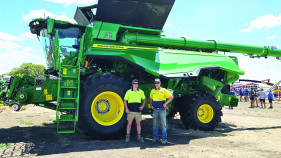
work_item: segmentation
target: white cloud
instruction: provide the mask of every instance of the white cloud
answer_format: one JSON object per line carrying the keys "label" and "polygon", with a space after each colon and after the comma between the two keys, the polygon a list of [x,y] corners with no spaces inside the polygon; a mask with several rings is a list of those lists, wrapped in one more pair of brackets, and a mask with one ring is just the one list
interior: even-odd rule
{"label": "white cloud", "polygon": [[265,39],[270,40],[277,38],[274,36],[270,36]]}
{"label": "white cloud", "polygon": [[[7,50],[19,48],[21,47],[19,44],[9,41],[0,40],[0,49],[9,49]],[[2,62],[2,58],[0,58],[1,60]]]}
{"label": "white cloud", "polygon": [[253,31],[252,27],[249,27],[243,30],[240,30],[240,32],[252,32]]}
{"label": "white cloud", "polygon": [[0,74],[6,73],[11,71],[13,68],[18,67],[23,63],[29,63],[40,64],[45,65],[45,62],[43,53],[33,49],[30,47],[25,47],[22,49],[13,49],[2,51],[0,49],[0,60],[1,58],[0,67]]}
{"label": "white cloud", "polygon": [[38,18],[48,18],[46,17],[52,18],[58,20],[68,21],[74,23],[75,23],[77,22],[73,19],[65,15],[57,15],[50,12],[46,10],[42,9],[40,10],[30,10],[28,14],[24,15],[23,18],[25,22],[29,22],[33,19]]}
{"label": "white cloud", "polygon": [[249,26],[246,29],[242,30],[239,31],[241,32],[252,32],[254,30],[263,29],[267,29],[272,28],[277,26],[281,26],[281,14],[277,15],[279,16],[275,16],[272,14],[268,14],[257,18],[256,19],[251,21],[250,24],[245,25],[245,24],[242,26]]}
{"label": "white cloud", "polygon": [[25,39],[21,37],[14,36],[7,33],[1,32],[0,33],[0,40],[11,41],[24,41]]}
{"label": "white cloud", "polygon": [[77,22],[73,19],[67,16],[63,15],[60,15],[55,18],[57,20],[67,21],[77,24]]}
{"label": "white cloud", "polygon": [[75,4],[88,5],[92,5],[96,4],[98,0],[78,0],[80,1],[76,0],[45,0],[45,1],[54,3],[58,3],[68,5]]}
{"label": "white cloud", "polygon": [[33,34],[30,32],[24,32],[26,33],[21,33],[20,35],[26,38],[31,39],[36,39],[37,37],[37,35]]}
{"label": "white cloud", "polygon": [[33,19],[38,18],[45,18],[49,16],[51,18],[52,18],[56,17],[56,15],[44,9],[40,9],[42,10],[29,10],[31,11],[27,14],[23,16],[23,18],[25,22],[29,22]]}

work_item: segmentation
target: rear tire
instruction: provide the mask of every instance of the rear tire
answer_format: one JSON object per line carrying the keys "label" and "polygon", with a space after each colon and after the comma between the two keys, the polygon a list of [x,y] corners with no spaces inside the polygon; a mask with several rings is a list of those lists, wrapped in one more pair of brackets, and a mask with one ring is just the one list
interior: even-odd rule
{"label": "rear tire", "polygon": [[181,105],[179,109],[181,120],[185,126],[186,128],[191,129],[207,130],[212,130],[217,127],[218,127],[219,122],[221,122],[221,115],[222,117],[221,107],[215,97],[211,95],[203,93],[204,94],[197,94],[189,96],[186,97]]}
{"label": "rear tire", "polygon": [[79,120],[78,124],[88,135],[92,137],[96,137],[104,139],[108,139],[117,138],[125,135],[125,129],[127,121],[126,118],[126,114],[124,106],[123,99],[128,88],[128,83],[114,75],[104,75],[100,76],[97,76],[87,80],[81,89],[80,97],[79,114]]}

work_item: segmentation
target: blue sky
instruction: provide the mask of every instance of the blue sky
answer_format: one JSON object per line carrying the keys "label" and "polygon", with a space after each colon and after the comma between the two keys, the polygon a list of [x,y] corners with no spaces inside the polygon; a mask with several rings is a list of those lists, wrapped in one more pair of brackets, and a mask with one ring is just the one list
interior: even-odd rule
{"label": "blue sky", "polygon": [[[276,46],[281,50],[281,36],[280,32],[281,28],[281,1],[277,0],[191,0],[176,0],[175,4],[168,19],[164,28],[164,34],[169,37],[186,37],[190,39],[203,40],[215,40],[221,42],[244,44],[262,46]],[[18,67],[20,64],[28,62],[45,65],[45,59],[41,44],[35,36],[30,33],[28,25],[30,20],[37,17],[45,17],[49,16],[56,19],[72,21],[77,6],[85,6],[95,4],[97,0],[28,0],[24,1],[20,0],[1,1],[0,18],[1,22],[0,29],[0,74],[8,72],[14,67]],[[241,54],[235,54],[239,59],[239,65],[241,69],[245,70],[246,74],[239,78],[248,79],[253,79],[260,80],[270,78],[272,83],[281,80],[281,62],[272,57],[267,59],[252,59]]]}

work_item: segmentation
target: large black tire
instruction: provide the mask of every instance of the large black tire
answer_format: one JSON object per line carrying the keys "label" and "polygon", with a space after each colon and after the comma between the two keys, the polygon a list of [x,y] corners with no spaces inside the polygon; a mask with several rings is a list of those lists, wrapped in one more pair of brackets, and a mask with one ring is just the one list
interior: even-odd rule
{"label": "large black tire", "polygon": [[79,116],[79,120],[78,124],[80,128],[84,131],[91,137],[95,137],[103,139],[111,139],[120,137],[125,135],[125,131],[127,121],[126,118],[126,114],[123,101],[124,96],[129,87],[128,88],[128,83],[114,75],[102,75],[86,80],[81,88],[80,95]]}
{"label": "large black tire", "polygon": [[219,122],[221,122],[221,118],[222,114],[221,109],[222,109],[215,97],[211,95],[204,93],[200,94],[197,94],[184,97],[182,104],[178,108],[180,113],[181,119],[181,120],[187,129],[191,129],[208,130],[206,131],[212,130],[217,127],[218,127]]}

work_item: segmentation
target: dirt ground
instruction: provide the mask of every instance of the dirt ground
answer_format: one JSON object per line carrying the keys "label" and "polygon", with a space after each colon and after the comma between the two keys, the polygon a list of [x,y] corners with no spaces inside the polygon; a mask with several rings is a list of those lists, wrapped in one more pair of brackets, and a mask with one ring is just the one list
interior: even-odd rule
{"label": "dirt ground", "polygon": [[56,134],[55,111],[31,105],[25,106],[18,112],[14,112],[6,107],[0,106],[0,157],[33,157],[37,156],[48,157],[110,157],[126,157],[130,158],[145,157],[162,157],[166,158],[191,157],[250,157],[248,158],[257,157],[266,158],[281,157],[281,102],[274,101],[274,109],[249,108],[249,102],[240,102],[238,107],[233,109],[223,108],[222,123],[213,131],[203,131],[185,130],[178,116],[174,119],[168,121],[168,144],[164,145],[158,143],[152,144],[152,120],[151,116],[144,116],[142,123],[142,134],[145,139],[145,143],[139,143],[133,138],[130,143],[125,143],[124,140],[96,140],[90,139],[78,131],[74,134]]}

